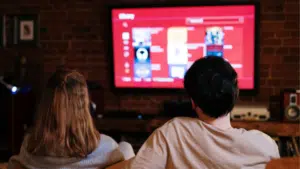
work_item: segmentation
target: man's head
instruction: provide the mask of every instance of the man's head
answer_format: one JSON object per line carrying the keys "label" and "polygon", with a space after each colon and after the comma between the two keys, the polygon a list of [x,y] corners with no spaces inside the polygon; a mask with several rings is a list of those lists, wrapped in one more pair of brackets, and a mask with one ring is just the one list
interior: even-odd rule
{"label": "man's head", "polygon": [[229,63],[222,58],[212,56],[208,56],[197,60],[190,68],[187,72],[184,79],[184,86],[188,94],[191,98],[196,107],[199,107],[204,113],[210,117],[217,118],[228,114],[233,108],[235,103],[238,96],[237,75],[236,71],[232,67]]}

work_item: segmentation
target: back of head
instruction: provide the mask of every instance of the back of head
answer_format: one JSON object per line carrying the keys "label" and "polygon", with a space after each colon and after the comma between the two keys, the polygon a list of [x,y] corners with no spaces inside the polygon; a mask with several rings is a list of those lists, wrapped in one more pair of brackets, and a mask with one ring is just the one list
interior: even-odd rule
{"label": "back of head", "polygon": [[187,72],[184,79],[184,86],[188,94],[192,99],[196,106],[200,108],[204,113],[210,117],[217,118],[225,115],[229,113],[233,108],[235,103],[238,96],[237,75],[236,71],[232,67],[229,63],[222,58],[221,57],[207,56],[196,61],[190,68]]}
{"label": "back of head", "polygon": [[89,98],[87,86],[85,79],[81,74],[76,71],[60,68],[49,79],[43,94],[43,97],[39,105],[38,111],[36,113],[35,125],[29,138],[29,143],[27,149],[29,152],[35,155],[47,155],[62,157],[83,157],[89,154],[98,146],[99,138],[99,134],[93,124],[89,109]]}

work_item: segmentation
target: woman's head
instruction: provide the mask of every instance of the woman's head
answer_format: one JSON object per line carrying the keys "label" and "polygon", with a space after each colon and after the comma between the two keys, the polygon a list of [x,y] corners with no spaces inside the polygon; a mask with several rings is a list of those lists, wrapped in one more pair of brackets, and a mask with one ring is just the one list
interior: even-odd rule
{"label": "woman's head", "polygon": [[87,86],[85,78],[77,71],[65,69],[59,69],[51,76],[47,83],[43,96],[36,113],[35,125],[31,134],[28,147],[29,152],[36,155],[49,155],[67,157],[84,157],[94,150],[98,146],[99,138],[99,133],[94,127],[89,108],[89,98]]}
{"label": "woman's head", "polygon": [[192,99],[195,105],[201,109],[203,113],[211,117],[216,118],[226,115],[233,109],[235,103],[238,96],[237,73],[227,61],[220,57],[208,56],[209,57],[202,58],[196,61],[187,72],[184,79],[184,86],[187,92]]}

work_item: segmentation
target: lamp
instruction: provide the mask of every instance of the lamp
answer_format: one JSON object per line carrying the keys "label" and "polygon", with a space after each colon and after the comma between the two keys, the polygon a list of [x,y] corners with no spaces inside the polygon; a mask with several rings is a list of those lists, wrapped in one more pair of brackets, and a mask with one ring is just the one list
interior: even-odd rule
{"label": "lamp", "polygon": [[0,76],[0,83],[5,86],[8,90],[10,90],[12,94],[15,94],[21,89],[16,86],[10,84],[4,81],[4,77],[2,76]]}

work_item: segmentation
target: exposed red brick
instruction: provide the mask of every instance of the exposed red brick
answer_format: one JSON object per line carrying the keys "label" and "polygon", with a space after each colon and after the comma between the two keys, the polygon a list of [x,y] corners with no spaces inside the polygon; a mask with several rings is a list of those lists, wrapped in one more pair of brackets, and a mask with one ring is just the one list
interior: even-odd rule
{"label": "exposed red brick", "polygon": [[298,14],[286,14],[285,16],[285,20],[288,21],[297,21],[295,22],[299,21],[299,11]]}
{"label": "exposed red brick", "polygon": [[298,46],[299,48],[299,42],[300,40],[298,36],[298,38],[296,37],[292,37],[294,38],[284,39],[283,41],[283,45],[286,46],[293,46],[297,47]]}
{"label": "exposed red brick", "polygon": [[[287,63],[285,67],[287,68],[281,68],[279,67],[277,70],[276,67],[277,65],[274,65],[271,72],[271,78],[286,80],[291,80],[298,79],[299,75],[299,64],[295,63]],[[297,88],[297,84],[292,84],[296,86]],[[281,65],[278,65],[279,66]]]}
{"label": "exposed red brick", "polygon": [[283,0],[285,3],[286,4],[299,5],[299,1],[297,0]]}
{"label": "exposed red brick", "polygon": [[43,59],[44,62],[47,63],[55,62],[57,65],[58,63],[61,59],[63,56],[55,54],[51,54],[47,53],[48,54],[44,54]]}
{"label": "exposed red brick", "polygon": [[259,73],[262,79],[265,80],[265,78],[269,77],[270,73],[269,71],[260,71],[260,73]]}
{"label": "exposed red brick", "polygon": [[275,12],[279,13],[283,11],[283,5],[279,2],[277,3],[272,3],[274,4],[269,3],[263,6],[262,5],[263,12]]}
{"label": "exposed red brick", "polygon": [[48,11],[51,10],[56,9],[58,8],[54,8],[54,6],[50,4],[46,4],[48,5],[41,5],[40,7],[40,11]]}
{"label": "exposed red brick", "polygon": [[57,22],[63,20],[65,20],[66,22],[67,16],[68,16],[66,11],[60,10],[43,10],[40,14],[41,21],[43,24],[44,20],[45,22],[52,21]]}
{"label": "exposed red brick", "polygon": [[[276,87],[272,88],[272,95],[275,96],[280,96],[280,92],[281,92],[283,88],[286,88],[284,87],[279,88],[279,87],[274,88]],[[293,87],[292,86],[292,88],[293,88]],[[279,105],[280,105],[280,104],[279,103]]]}
{"label": "exposed red brick", "polygon": [[[8,14],[38,12],[40,15],[40,26],[42,29],[40,36],[41,42],[41,47],[35,51],[22,51],[23,54],[41,58],[46,73],[54,71],[58,65],[65,63],[67,65],[74,68],[78,68],[88,79],[97,81],[101,83],[105,89],[105,109],[118,109],[118,95],[111,93],[111,73],[110,60],[111,56],[107,54],[107,43],[106,39],[109,38],[107,34],[107,25],[109,22],[104,1],[84,0],[67,1],[57,0],[42,1],[38,0],[19,0],[17,6],[14,1],[4,0],[1,4],[0,11]],[[299,86],[299,37],[299,4],[298,0],[276,0],[261,0],[261,25],[260,30],[261,50],[259,58],[260,62],[260,94],[256,97],[241,97],[242,100],[250,102],[254,100],[259,101],[268,101],[270,95],[278,94],[282,88]],[[122,108],[132,110],[136,110],[151,113],[158,112],[160,103],[164,100],[177,99],[176,95],[157,96],[145,94],[140,97],[126,96],[121,95],[122,104]],[[0,57],[0,63],[11,63],[12,58],[15,54],[14,50],[9,52],[2,52],[2,57]],[[121,1],[131,3],[134,1],[128,0]],[[12,69],[4,64],[6,70]],[[148,4],[156,0],[147,0]],[[68,46],[68,41],[70,41],[71,46]]]}
{"label": "exposed red brick", "polygon": [[281,56],[271,55],[263,55],[265,56],[260,59],[260,63],[265,64],[281,64],[282,62],[282,58]]}
{"label": "exposed red brick", "polygon": [[283,63],[298,63],[299,65],[300,61],[300,56],[298,55],[287,55],[289,56],[284,56],[283,59]]}
{"label": "exposed red brick", "polygon": [[68,62],[78,62],[85,63],[86,59],[86,56],[84,55],[78,54],[74,54],[70,53],[72,54],[67,54],[66,58],[65,56],[65,61]]}
{"label": "exposed red brick", "polygon": [[103,41],[92,41],[86,40],[84,41],[72,41],[72,49],[75,50],[82,49],[86,49],[90,50],[99,49],[99,47],[102,51],[105,50],[101,48],[103,45]]}
{"label": "exposed red brick", "polygon": [[284,26],[284,22],[282,21],[264,21],[266,22],[261,22],[261,31],[262,33],[267,32],[278,32],[283,30]]}
{"label": "exposed red brick", "polygon": [[58,62],[50,63],[52,62],[48,63],[45,63],[44,66],[44,71],[47,72],[54,72],[56,69],[59,64],[60,66],[60,62],[56,61]]}
{"label": "exposed red brick", "polygon": [[91,10],[75,10],[77,9],[73,10],[73,9],[68,11],[68,21],[66,22],[71,23],[81,23],[87,20],[92,20],[96,21],[99,20],[99,16],[98,16],[94,14],[96,13]]}
{"label": "exposed red brick", "polygon": [[283,31],[279,31],[274,33],[276,38],[287,38],[291,37],[291,31],[289,30],[281,30]]}
{"label": "exposed red brick", "polygon": [[262,35],[261,38],[262,39],[272,39],[276,38],[276,36],[275,32],[264,32],[260,35]]}
{"label": "exposed red brick", "polygon": [[262,54],[265,55],[274,55],[274,54],[276,50],[276,48],[272,47],[265,47],[263,48],[262,49]]}
{"label": "exposed red brick", "polygon": [[[282,80],[282,85],[286,88],[295,88],[295,86],[298,90],[300,88],[299,85],[300,87],[299,81],[295,76],[295,79],[289,80],[285,80],[287,79]],[[295,85],[296,83],[296,87]]]}
{"label": "exposed red brick", "polygon": [[56,51],[65,52],[67,51],[68,45],[67,41],[41,41],[40,44],[41,42],[41,47],[44,49],[55,49]]}
{"label": "exposed red brick", "polygon": [[[95,81],[105,82],[105,84],[107,83],[108,85],[112,85],[111,84],[109,79],[112,78],[107,75],[109,75],[109,71],[108,71],[105,69],[101,69],[97,70],[93,70],[93,72],[88,72],[87,76],[88,80]],[[99,83],[102,85],[103,85],[103,83]]]}
{"label": "exposed red brick", "polygon": [[299,13],[299,0],[297,5],[297,3],[295,3],[285,4],[284,7],[284,13],[287,14],[295,14]]}
{"label": "exposed red brick", "polygon": [[285,48],[281,47],[283,48],[279,48],[274,51],[276,51],[276,55],[279,56],[285,55],[289,55],[290,51],[289,48]]}
{"label": "exposed red brick", "polygon": [[277,46],[281,46],[282,42],[282,39],[264,39],[263,41],[262,39],[261,45],[266,46],[274,46],[272,47]]}
{"label": "exposed red brick", "polygon": [[286,29],[291,30],[299,30],[299,23],[291,21],[288,21],[284,23],[284,27],[285,31]]}
{"label": "exposed red brick", "polygon": [[22,4],[19,6],[20,12],[21,13],[39,13],[40,11],[40,5],[38,4]]}
{"label": "exposed red brick", "polygon": [[260,82],[259,83],[261,87],[265,87],[269,85],[268,84],[266,80],[267,79],[260,79]]}
{"label": "exposed red brick", "polygon": [[288,71],[292,72],[290,71],[296,71],[294,70],[299,71],[297,70],[297,66],[299,66],[299,64],[297,63],[293,63],[289,64],[281,64],[271,65],[271,66],[270,68],[275,71],[279,71],[283,72],[284,75],[285,73],[284,71],[288,72]]}
{"label": "exposed red brick", "polygon": [[[259,67],[262,72],[263,70],[266,71],[270,69],[271,68],[271,64],[264,64],[260,63]],[[264,58],[264,57],[263,56],[263,58]]]}
{"label": "exposed red brick", "polygon": [[259,92],[259,94],[256,98],[256,100],[260,101],[264,101],[268,100],[270,96],[271,96],[273,92],[272,93],[272,88],[268,86],[266,87],[260,87]]}
{"label": "exposed red brick", "polygon": [[281,79],[271,79],[267,81],[267,83],[269,87],[273,87],[280,86],[281,85],[283,80]]}
{"label": "exposed red brick", "polygon": [[299,50],[299,46],[297,47],[293,47],[289,48],[289,54],[292,55],[298,55],[299,56],[300,51]]}
{"label": "exposed red brick", "polygon": [[[100,63],[98,62],[102,63],[111,62],[111,60],[107,60],[109,59],[105,58],[105,55],[99,54],[95,55],[89,55],[85,56],[87,57],[87,62],[90,63],[90,62],[93,63]],[[107,65],[109,64],[104,64]]]}
{"label": "exposed red brick", "polygon": [[264,21],[272,21],[285,20],[285,16],[281,13],[265,13],[261,16],[261,20]]}
{"label": "exposed red brick", "polygon": [[237,101],[238,105],[240,102],[240,104],[245,103],[243,104],[247,103],[252,102],[255,100],[254,97],[250,96],[244,96],[240,95],[239,98],[238,103]]}

